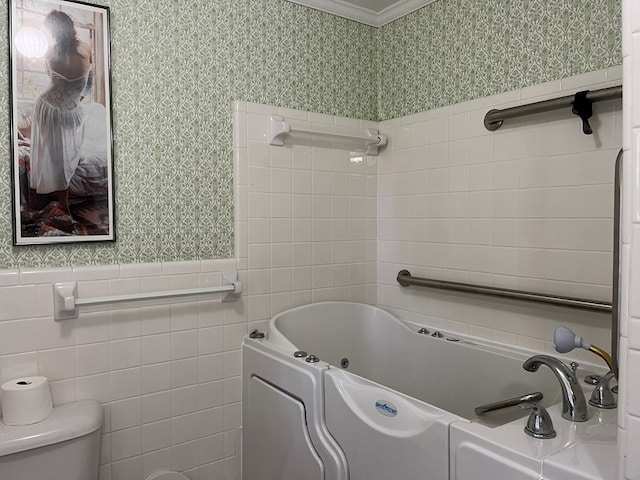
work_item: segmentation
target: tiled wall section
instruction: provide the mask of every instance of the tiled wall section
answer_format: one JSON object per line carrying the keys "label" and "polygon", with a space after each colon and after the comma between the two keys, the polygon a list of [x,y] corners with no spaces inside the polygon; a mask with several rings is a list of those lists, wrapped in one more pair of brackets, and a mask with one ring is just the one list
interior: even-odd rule
{"label": "tiled wall section", "polygon": [[638,183],[640,176],[640,95],[637,87],[640,81],[640,4],[634,0],[624,0],[623,5],[623,26],[624,116],[623,142],[625,153],[623,195],[621,271],[620,332],[620,386],[618,414],[618,439],[620,459],[618,479],[640,480],[640,459],[637,452],[640,442],[640,334],[640,283],[640,189]]}
{"label": "tiled wall section", "polygon": [[100,480],[140,480],[153,471],[171,469],[184,472],[192,480],[239,479],[240,375],[240,345],[247,330],[245,296],[234,302],[222,303],[218,294],[178,301],[152,301],[96,307],[82,307],[80,318],[54,322],[52,283],[77,280],[79,298],[221,285],[223,271],[236,271],[236,260],[205,261],[33,270],[3,270],[0,276],[0,381],[28,375],[44,375],[50,379],[55,404],[84,399],[96,399],[104,405],[105,421],[103,429]]}
{"label": "tiled wall section", "polygon": [[491,108],[502,108],[621,83],[621,67],[606,69],[380,123],[381,132],[389,135],[390,145],[378,160],[378,304],[399,311],[401,316],[420,319],[435,326],[540,350],[549,350],[554,328],[560,323],[571,325],[593,343],[609,348],[607,316],[569,313],[560,309],[496,302],[398,286],[395,277],[400,269],[407,268],[412,275],[610,301],[611,294],[614,162],[621,143],[621,102],[617,100],[594,105],[595,114],[591,121],[595,132],[591,137],[582,133],[580,120],[567,109],[506,122],[497,132],[490,132],[483,126],[483,116]]}
{"label": "tiled wall section", "polygon": [[339,144],[325,137],[300,135],[287,139],[285,146],[270,146],[268,142],[269,114],[280,114],[291,123],[292,128],[350,132],[354,129],[377,128],[377,123],[255,104],[236,102],[234,110],[234,142],[237,202],[236,245],[240,264],[248,267],[248,309],[250,322],[261,322],[290,307],[325,300],[348,300],[371,303],[376,301],[376,157],[363,157],[361,153],[352,155],[347,145]]}

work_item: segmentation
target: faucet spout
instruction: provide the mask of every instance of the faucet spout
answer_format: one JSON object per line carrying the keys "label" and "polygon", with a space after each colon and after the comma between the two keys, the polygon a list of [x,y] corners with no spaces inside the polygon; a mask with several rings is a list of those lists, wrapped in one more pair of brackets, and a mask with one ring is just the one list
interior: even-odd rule
{"label": "faucet spout", "polygon": [[575,422],[582,422],[587,420],[587,406],[584,394],[574,373],[568,366],[556,358],[546,355],[535,355],[524,362],[523,368],[530,372],[536,372],[541,365],[546,365],[553,373],[560,383],[563,403],[562,408],[562,418]]}

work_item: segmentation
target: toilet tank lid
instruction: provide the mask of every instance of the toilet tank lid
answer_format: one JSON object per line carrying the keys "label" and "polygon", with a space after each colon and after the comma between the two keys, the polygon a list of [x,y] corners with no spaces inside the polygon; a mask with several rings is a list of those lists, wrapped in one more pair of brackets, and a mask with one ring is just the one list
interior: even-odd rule
{"label": "toilet tank lid", "polygon": [[101,426],[103,415],[101,405],[92,399],[55,406],[52,411],[46,419],[33,425],[19,426],[8,426],[0,421],[0,456],[12,454],[69,440],[86,435],[93,432]]}

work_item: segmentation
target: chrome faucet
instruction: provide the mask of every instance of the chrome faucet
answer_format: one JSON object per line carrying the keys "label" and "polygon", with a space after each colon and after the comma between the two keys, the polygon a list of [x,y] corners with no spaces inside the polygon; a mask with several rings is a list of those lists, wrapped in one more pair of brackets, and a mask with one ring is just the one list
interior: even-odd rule
{"label": "chrome faucet", "polygon": [[541,365],[545,365],[549,367],[560,383],[563,401],[561,417],[574,422],[582,422],[587,420],[587,407],[585,397],[574,372],[565,364],[556,358],[546,355],[535,355],[524,362],[523,367],[526,371],[536,372]]}

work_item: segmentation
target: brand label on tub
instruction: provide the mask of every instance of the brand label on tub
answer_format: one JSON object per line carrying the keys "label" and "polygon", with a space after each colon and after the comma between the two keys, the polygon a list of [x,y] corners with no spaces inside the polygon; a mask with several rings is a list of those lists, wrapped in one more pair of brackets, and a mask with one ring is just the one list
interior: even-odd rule
{"label": "brand label on tub", "polygon": [[395,417],[398,412],[396,406],[390,402],[383,400],[376,401],[375,406],[379,413],[385,416],[390,417]]}

